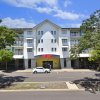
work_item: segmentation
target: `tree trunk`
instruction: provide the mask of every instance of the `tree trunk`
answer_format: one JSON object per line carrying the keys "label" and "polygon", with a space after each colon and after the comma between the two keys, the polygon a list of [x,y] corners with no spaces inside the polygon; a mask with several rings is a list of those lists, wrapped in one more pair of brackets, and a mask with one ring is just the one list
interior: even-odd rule
{"label": "tree trunk", "polygon": [[7,61],[6,63],[6,71],[7,69]]}

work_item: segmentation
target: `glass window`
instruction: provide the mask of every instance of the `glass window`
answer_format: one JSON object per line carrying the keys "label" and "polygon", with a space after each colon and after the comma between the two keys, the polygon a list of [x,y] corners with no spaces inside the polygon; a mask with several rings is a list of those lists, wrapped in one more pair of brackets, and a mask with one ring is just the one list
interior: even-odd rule
{"label": "glass window", "polygon": [[56,31],[54,31],[54,35],[56,35]]}
{"label": "glass window", "polygon": [[41,48],[41,52],[43,52],[43,48]]}
{"label": "glass window", "polygon": [[63,34],[67,34],[67,31],[63,30],[62,33]]}
{"label": "glass window", "polygon": [[41,35],[43,35],[43,31],[41,31]]}
{"label": "glass window", "polygon": [[32,40],[27,40],[27,43],[32,43]]}
{"label": "glass window", "polygon": [[38,43],[40,43],[40,39],[39,38]]}
{"label": "glass window", "polygon": [[52,36],[53,35],[53,31],[51,31]]}
{"label": "glass window", "polygon": [[32,48],[28,48],[27,51],[28,52],[32,52]]}
{"label": "glass window", "polygon": [[32,31],[27,31],[27,35],[32,35]]}
{"label": "glass window", "polygon": [[39,53],[40,52],[40,48],[38,48]]}
{"label": "glass window", "polygon": [[55,44],[56,43],[56,39],[54,39]]}
{"label": "glass window", "polygon": [[62,43],[67,43],[67,39],[62,39]]}
{"label": "glass window", "polygon": [[51,48],[51,51],[53,51],[53,48]]}
{"label": "glass window", "polygon": [[51,39],[51,43],[53,43],[53,39]]}
{"label": "glass window", "polygon": [[43,43],[43,39],[41,39],[41,43]]}
{"label": "glass window", "polygon": [[38,31],[38,35],[40,35],[40,31]]}
{"label": "glass window", "polygon": [[62,48],[62,51],[67,51],[67,48]]}
{"label": "glass window", "polygon": [[55,52],[57,50],[55,47]]}

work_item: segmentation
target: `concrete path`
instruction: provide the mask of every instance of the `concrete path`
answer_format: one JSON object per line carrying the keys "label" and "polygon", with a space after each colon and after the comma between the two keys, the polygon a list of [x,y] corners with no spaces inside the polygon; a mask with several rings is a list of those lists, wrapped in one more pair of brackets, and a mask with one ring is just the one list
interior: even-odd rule
{"label": "concrete path", "polygon": [[76,84],[68,82],[66,82],[66,84],[68,88],[69,89],[73,89],[71,90],[75,89],[79,89]]}

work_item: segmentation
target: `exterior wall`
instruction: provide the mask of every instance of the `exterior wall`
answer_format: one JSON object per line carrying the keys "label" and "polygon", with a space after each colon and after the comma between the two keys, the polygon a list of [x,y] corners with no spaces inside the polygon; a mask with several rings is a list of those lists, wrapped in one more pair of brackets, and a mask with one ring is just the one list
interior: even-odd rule
{"label": "exterior wall", "polygon": [[57,58],[38,58],[40,59],[36,59],[36,61],[37,67],[41,67],[42,66],[43,68],[43,61],[53,61],[53,68],[55,69],[59,68],[59,59]]}
{"label": "exterior wall", "polygon": [[[26,31],[24,31],[24,59],[29,59],[34,58],[34,38],[35,36],[34,34],[36,33],[32,30],[28,30]],[[27,39],[25,38],[33,38],[32,40],[33,42],[31,43],[27,43]],[[27,52],[27,48],[31,48],[30,47],[33,49],[32,52]],[[32,35],[27,35],[27,32],[28,31],[32,31]]]}
{"label": "exterior wall", "polygon": [[[45,22],[47,23],[45,23],[41,26],[38,28],[37,29],[37,55],[46,54],[54,54],[58,55],[59,51],[58,44],[58,37],[57,33],[58,35],[57,28],[49,23]],[[58,50],[56,52],[52,52],[51,49],[51,48],[55,48]],[[51,39],[56,39],[56,43],[51,43]],[[43,31],[43,35],[38,35],[38,31],[41,31],[39,32]],[[56,31],[56,35],[52,35],[51,32],[52,30],[53,32]],[[40,51],[39,53],[38,48],[41,48],[39,49],[43,48],[43,52]],[[41,39],[43,39],[43,43],[41,43]],[[40,40],[40,43],[38,43],[38,40]]]}
{"label": "exterior wall", "polygon": [[[66,34],[62,34],[62,30],[60,30],[59,33],[59,46],[60,58],[65,58],[69,57],[70,43],[70,31],[68,30],[64,30],[68,33]],[[64,46],[63,47],[62,40],[63,39],[67,39],[67,44],[69,45]],[[62,48],[67,48],[67,51],[62,51]]]}

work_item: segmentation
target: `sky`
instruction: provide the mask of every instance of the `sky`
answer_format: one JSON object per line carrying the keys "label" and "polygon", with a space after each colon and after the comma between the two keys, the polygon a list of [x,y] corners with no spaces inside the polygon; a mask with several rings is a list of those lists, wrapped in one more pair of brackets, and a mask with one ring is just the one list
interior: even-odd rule
{"label": "sky", "polygon": [[0,23],[0,25],[4,25],[8,28],[33,28],[33,27],[47,19],[48,20],[61,27],[62,28],[77,28],[81,25],[82,21],[83,20],[87,19],[95,11],[100,9],[100,0],[0,0],[0,19],[2,19],[2,23]]}

